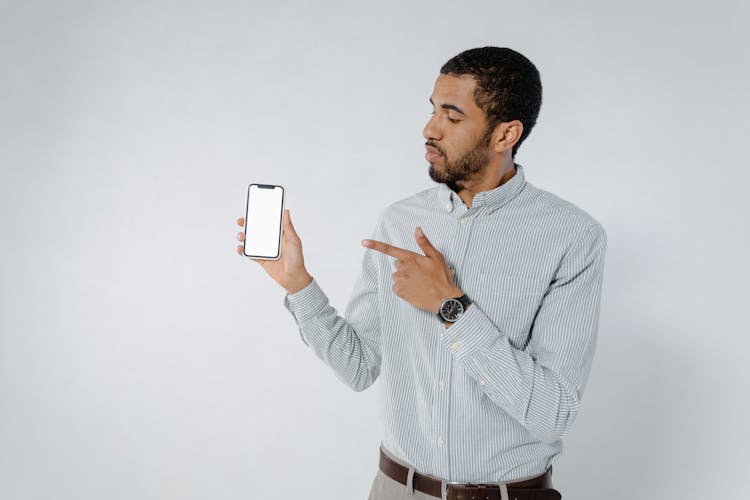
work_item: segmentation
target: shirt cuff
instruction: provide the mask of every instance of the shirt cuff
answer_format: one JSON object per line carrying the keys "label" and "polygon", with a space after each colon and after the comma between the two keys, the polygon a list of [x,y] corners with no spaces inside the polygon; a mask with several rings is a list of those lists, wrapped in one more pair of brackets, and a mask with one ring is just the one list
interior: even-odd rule
{"label": "shirt cuff", "polygon": [[328,298],[319,286],[314,278],[305,288],[291,294],[287,293],[284,298],[284,305],[294,316],[298,324],[299,324],[317,315],[320,311],[324,309],[328,303]]}
{"label": "shirt cuff", "polygon": [[453,325],[444,329],[442,341],[455,358],[460,361],[471,356],[480,351],[482,347],[493,342],[504,334],[498,330],[487,316],[477,307],[476,303],[472,303]]}

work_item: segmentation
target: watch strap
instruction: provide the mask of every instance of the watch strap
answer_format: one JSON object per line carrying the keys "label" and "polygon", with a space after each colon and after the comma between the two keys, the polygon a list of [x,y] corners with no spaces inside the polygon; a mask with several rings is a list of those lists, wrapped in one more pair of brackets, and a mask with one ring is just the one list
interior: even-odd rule
{"label": "watch strap", "polygon": [[472,303],[468,296],[465,294],[464,294],[460,297],[458,297],[458,299],[462,304],[464,306],[464,310]]}

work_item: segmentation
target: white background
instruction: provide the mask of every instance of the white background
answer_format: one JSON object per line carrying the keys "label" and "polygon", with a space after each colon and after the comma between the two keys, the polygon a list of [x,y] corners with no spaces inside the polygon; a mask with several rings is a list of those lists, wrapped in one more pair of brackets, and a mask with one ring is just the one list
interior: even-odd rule
{"label": "white background", "polygon": [[750,67],[747,2],[488,2],[422,1],[400,2],[86,1],[0,1],[0,270],[0,499],[365,499],[376,471],[381,431],[376,414],[377,385],[362,393],[352,392],[303,344],[292,316],[282,307],[284,292],[257,264],[236,254],[236,218],[242,215],[248,183],[279,183],[287,188],[286,204],[303,242],[307,266],[340,313],[345,307],[378,212],[388,204],[434,185],[427,174],[421,131],[431,110],[428,100],[441,64],[461,50],[484,45],[510,46],[528,56],[541,71],[545,97],[537,125],[516,156],[533,184],[571,200],[603,223],[609,238],[598,348],[581,410],[555,468],[554,483],[567,499],[736,498],[746,496],[750,412],[746,320],[748,271],[747,126]]}

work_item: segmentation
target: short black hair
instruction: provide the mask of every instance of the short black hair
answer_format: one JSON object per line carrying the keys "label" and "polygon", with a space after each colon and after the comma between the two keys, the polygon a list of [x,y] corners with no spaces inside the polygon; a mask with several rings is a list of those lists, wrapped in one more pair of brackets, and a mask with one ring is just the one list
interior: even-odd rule
{"label": "short black hair", "polygon": [[492,131],[499,123],[519,119],[523,125],[522,135],[512,149],[512,157],[535,125],[542,102],[542,87],[539,72],[532,62],[521,54],[511,49],[490,46],[466,50],[447,61],[441,68],[440,74],[470,75],[475,78],[477,85],[474,95],[474,100],[487,116],[488,122],[488,131]]}

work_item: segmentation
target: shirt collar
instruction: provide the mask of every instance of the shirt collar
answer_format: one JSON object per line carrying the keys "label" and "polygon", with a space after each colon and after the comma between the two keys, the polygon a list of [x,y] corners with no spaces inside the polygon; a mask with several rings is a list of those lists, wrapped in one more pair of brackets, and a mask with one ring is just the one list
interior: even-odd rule
{"label": "shirt collar", "polygon": [[[515,164],[516,170],[516,174],[504,183],[493,189],[477,193],[473,199],[471,208],[484,206],[488,206],[488,213],[492,213],[515,197],[523,188],[526,184],[523,166],[519,164]],[[442,182],[438,187],[438,200],[440,204],[446,211],[451,212],[455,201],[462,201],[458,194]]]}

